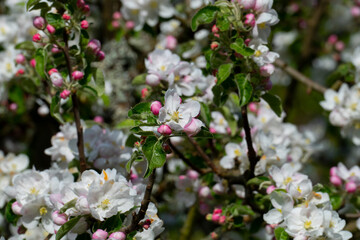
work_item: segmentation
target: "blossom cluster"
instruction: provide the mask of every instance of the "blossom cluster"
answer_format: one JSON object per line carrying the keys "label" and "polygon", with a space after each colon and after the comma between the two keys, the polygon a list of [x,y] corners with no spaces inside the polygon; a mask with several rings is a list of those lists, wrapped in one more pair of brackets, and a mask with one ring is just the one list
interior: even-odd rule
{"label": "blossom cluster", "polygon": [[345,220],[342,220],[337,212],[332,210],[329,194],[323,192],[319,192],[315,190],[310,179],[305,175],[298,172],[300,165],[287,163],[280,168],[273,166],[269,169],[269,174],[275,185],[269,187],[267,192],[271,192],[270,197],[272,205],[274,208],[264,215],[264,220],[274,228],[282,226],[289,235],[295,239],[317,239],[321,237],[332,239],[342,239],[346,240],[352,238],[352,234],[348,231],[343,230],[345,226]]}
{"label": "blossom cluster", "polygon": [[330,170],[330,182],[334,185],[339,187],[343,185],[342,181],[346,182],[345,183],[345,190],[349,193],[354,193],[358,190],[360,189],[360,167],[358,166],[353,166],[352,168],[348,169],[343,163],[339,163],[337,167],[332,167]]}

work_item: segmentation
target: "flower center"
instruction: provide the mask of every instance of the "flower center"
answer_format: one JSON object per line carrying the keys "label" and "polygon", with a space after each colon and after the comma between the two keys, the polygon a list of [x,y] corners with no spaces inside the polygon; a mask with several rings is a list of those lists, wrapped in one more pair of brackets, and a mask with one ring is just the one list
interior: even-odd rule
{"label": "flower center", "polygon": [[179,111],[175,111],[172,115],[171,117],[171,121],[172,119],[173,121],[178,122],[180,118],[180,114]]}
{"label": "flower center", "polygon": [[308,230],[312,227],[311,226],[312,222],[310,221],[305,221],[304,226],[305,229]]}
{"label": "flower center", "polygon": [[258,24],[258,26],[260,29],[264,29],[266,26],[266,24],[265,23],[262,23]]}
{"label": "flower center", "polygon": [[30,194],[37,195],[38,195],[39,191],[40,190],[38,190],[34,187],[33,186],[30,190]]}
{"label": "flower center", "polygon": [[150,7],[155,9],[156,8],[158,7],[158,3],[155,1],[154,1],[150,3]]}
{"label": "flower center", "polygon": [[41,216],[45,215],[48,211],[47,210],[45,207],[41,207],[39,210]]}
{"label": "flower center", "polygon": [[178,75],[176,75],[174,79],[175,83],[176,82],[180,80],[180,76]]}
{"label": "flower center", "polygon": [[254,53],[255,57],[260,57],[262,54],[260,50],[255,51],[255,55]]}
{"label": "flower center", "polygon": [[101,203],[101,207],[103,210],[108,208],[109,203],[110,205],[110,200],[108,199],[104,199]]}
{"label": "flower center", "polygon": [[235,151],[234,149],[234,154],[238,157],[240,157],[242,155],[240,151],[237,149]]}
{"label": "flower center", "polygon": [[285,186],[286,185],[289,184],[292,180],[292,178],[291,177],[287,177],[284,181]]}
{"label": "flower center", "polygon": [[138,15],[139,11],[138,9],[132,9],[131,12],[133,15]]}
{"label": "flower center", "polygon": [[9,72],[13,71],[12,70],[12,67],[10,63],[7,63],[5,67],[6,67],[6,71]]}
{"label": "flower center", "polygon": [[161,71],[165,71],[166,69],[166,68],[163,64],[160,68]]}
{"label": "flower center", "polygon": [[335,103],[338,104],[340,103],[340,100],[338,96],[335,96],[334,99]]}

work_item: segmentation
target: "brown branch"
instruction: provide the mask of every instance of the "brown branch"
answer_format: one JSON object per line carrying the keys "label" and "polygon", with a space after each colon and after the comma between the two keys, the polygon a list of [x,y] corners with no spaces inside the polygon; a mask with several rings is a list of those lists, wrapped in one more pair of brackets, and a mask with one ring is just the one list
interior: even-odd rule
{"label": "brown branch", "polygon": [[360,218],[360,212],[358,213],[349,213],[345,214],[345,218]]}
{"label": "brown branch", "polygon": [[150,201],[151,194],[155,180],[156,172],[154,169],[150,176],[148,181],[143,200],[142,200],[139,212],[136,215],[134,212],[132,220],[129,226],[126,227],[121,229],[120,231],[125,232],[123,233],[128,234],[141,228],[140,224],[140,221],[144,219],[145,215],[149,205]]}
{"label": "brown branch", "polygon": [[190,160],[183,155],[181,151],[180,151],[172,144],[170,140],[168,140],[168,144],[174,153],[181,159],[190,167],[194,170],[203,175],[211,171],[209,170],[211,169],[202,169],[193,164]]}
{"label": "brown branch", "polygon": [[[72,94],[73,110],[77,131],[77,139],[78,137],[77,145],[79,153],[80,169],[80,173],[84,172],[87,168],[84,146],[83,129],[81,122],[79,102],[77,98],[76,92]],[[72,75],[72,71],[70,57],[68,47],[68,36],[66,32],[64,30],[63,39],[65,43],[65,47],[58,46],[62,49],[63,53],[64,52],[66,64],[69,76],[71,83],[73,80]]]}
{"label": "brown branch", "polygon": [[52,238],[51,237],[54,235],[52,234],[48,234],[45,238],[44,240],[48,240]]}
{"label": "brown branch", "polygon": [[248,151],[248,156],[250,163],[250,178],[255,176],[255,167],[258,162],[260,159],[257,155],[253,147],[253,144],[251,135],[251,131],[248,119],[247,110],[247,105],[244,105],[241,110],[243,122],[243,126],[245,133]]}
{"label": "brown branch", "polygon": [[295,69],[287,65],[287,63],[286,63],[280,59],[277,59],[274,64],[277,67],[281,69],[288,74],[293,78],[301,82],[309,87],[309,88],[314,89],[319,92],[322,93],[324,93],[327,89],[319,84],[313,81],[309,78],[304,75]]}

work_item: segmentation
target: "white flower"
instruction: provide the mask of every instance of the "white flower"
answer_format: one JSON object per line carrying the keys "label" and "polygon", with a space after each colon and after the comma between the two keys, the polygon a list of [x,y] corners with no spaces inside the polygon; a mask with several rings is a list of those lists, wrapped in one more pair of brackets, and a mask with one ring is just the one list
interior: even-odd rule
{"label": "white flower", "polygon": [[197,191],[199,187],[199,183],[198,180],[196,180],[192,179],[185,175],[180,175],[177,179],[175,183],[176,189],[177,187],[176,196],[176,204],[181,207],[181,206],[190,207],[196,202]]}
{"label": "white flower", "polygon": [[324,210],[324,222],[325,232],[326,236],[332,239],[347,240],[351,238],[352,234],[348,231],[343,231],[344,228],[346,224],[345,220],[342,220],[337,212],[333,211],[326,210],[325,212]]}
{"label": "white flower", "polygon": [[269,170],[269,174],[271,177],[275,182],[277,187],[279,188],[286,189],[288,185],[292,182],[298,183],[308,178],[307,176],[296,172],[300,169],[300,165],[294,165],[289,163],[285,163],[280,169],[276,166],[271,166]]}
{"label": "white flower", "polygon": [[151,223],[148,229],[145,229],[141,232],[137,232],[135,236],[134,235],[134,239],[139,240],[153,240],[164,231],[163,222],[157,215],[157,210],[154,204],[150,202],[150,203],[146,212],[145,219],[143,220],[150,220]]}
{"label": "white flower", "polygon": [[259,67],[263,66],[267,64],[274,63],[277,58],[279,58],[279,54],[275,52],[271,52],[268,47],[262,44],[261,43],[259,40],[253,40],[249,43],[249,47],[256,51],[252,57],[254,61]]}
{"label": "white flower", "polygon": [[194,118],[198,116],[200,112],[200,104],[196,101],[191,101],[181,104],[181,100],[179,96],[174,89],[168,89],[165,95],[165,105],[160,109],[159,114],[159,121],[166,124],[170,126],[170,128],[176,131],[182,131],[186,125],[191,122],[192,118]]}
{"label": "white flower", "polygon": [[17,156],[15,154],[11,153],[9,153],[5,158],[4,160],[0,161],[0,171],[1,169],[2,173],[9,174],[14,174],[19,173],[27,168],[29,164],[29,159],[27,155],[23,154],[21,154]]}
{"label": "white flower", "polygon": [[288,187],[288,191],[291,196],[296,199],[303,199],[307,197],[311,192],[312,194],[312,183],[309,179],[305,179],[298,183],[294,182],[291,182]]}
{"label": "white flower", "polygon": [[273,9],[269,9],[268,6],[263,9],[260,10],[264,11],[258,15],[260,16],[257,17],[255,25],[252,31],[252,34],[254,38],[258,38],[262,43],[267,43],[267,40],[271,32],[271,26],[276,25],[279,21],[278,15],[276,11]]}
{"label": "white flower", "polygon": [[249,169],[250,163],[247,156],[247,146],[245,142],[244,140],[241,144],[229,143],[225,146],[225,149],[226,155],[220,159],[220,166],[224,168],[225,169],[232,169],[236,166],[236,162],[239,164],[240,174],[242,174],[247,170]]}
{"label": "white flower", "polygon": [[212,130],[216,133],[224,134],[228,133],[229,126],[228,123],[224,117],[220,112],[215,111],[211,113],[211,117],[213,121],[210,124],[210,130]]}
{"label": "white flower", "polygon": [[335,91],[331,89],[326,90],[326,91],[324,94],[325,101],[321,101],[320,104],[325,110],[330,111],[334,110],[335,108],[340,106],[344,104],[345,100],[345,99],[349,94],[349,88],[347,84],[342,84],[338,92]]}
{"label": "white flower", "polygon": [[282,222],[289,214],[293,208],[294,203],[293,202],[292,198],[286,193],[282,192],[273,191],[270,196],[271,202],[274,208],[275,209],[272,209],[267,213],[263,215],[264,220],[269,224],[278,224]]}
{"label": "white flower", "polygon": [[148,55],[148,59],[145,59],[145,65],[148,71],[149,75],[152,75],[160,80],[168,80],[169,75],[173,72],[174,68],[180,64],[180,58],[178,55],[174,54],[169,50],[166,50],[156,49]]}
{"label": "white flower", "polygon": [[336,175],[338,176],[345,181],[352,181],[359,182],[360,184],[360,167],[356,165],[349,169],[346,168],[346,167],[343,163],[339,163],[337,168],[336,171]]}

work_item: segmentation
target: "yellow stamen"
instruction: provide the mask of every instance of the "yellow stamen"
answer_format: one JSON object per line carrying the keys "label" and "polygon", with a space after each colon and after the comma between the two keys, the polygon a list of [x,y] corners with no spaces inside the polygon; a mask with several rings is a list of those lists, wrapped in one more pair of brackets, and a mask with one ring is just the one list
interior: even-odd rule
{"label": "yellow stamen", "polygon": [[302,193],[302,191],[298,185],[297,190],[299,193]]}
{"label": "yellow stamen", "polygon": [[238,157],[240,157],[242,155],[240,151],[237,149],[235,151],[234,149],[234,154]]}
{"label": "yellow stamen", "polygon": [[39,211],[41,216],[45,215],[48,211],[47,210],[45,207],[41,207]]}
{"label": "yellow stamen", "polygon": [[12,71],[12,67],[10,63],[6,63],[6,66],[5,67],[7,72],[11,72]]}
{"label": "yellow stamen", "polygon": [[166,68],[163,64],[160,68],[161,71],[165,71],[166,69]]}
{"label": "yellow stamen", "polygon": [[304,228],[307,230],[309,230],[311,227],[312,222],[310,221],[306,221],[304,224]]}
{"label": "yellow stamen", "polygon": [[34,187],[33,186],[30,190],[30,194],[37,195],[38,195],[39,191],[40,190],[38,190]]}
{"label": "yellow stamen", "polygon": [[284,181],[285,186],[286,185],[290,183],[291,181],[292,183],[292,178],[291,177],[287,177]]}
{"label": "yellow stamen", "polygon": [[158,7],[158,3],[155,1],[154,1],[150,3],[150,7],[153,8],[157,8]]}
{"label": "yellow stamen", "polygon": [[108,181],[109,177],[108,179],[108,175],[104,169],[102,172],[104,175],[104,180],[107,181]]}
{"label": "yellow stamen", "polygon": [[104,199],[101,203],[101,208],[103,209],[107,209],[109,204],[110,204],[110,200],[108,199]]}
{"label": "yellow stamen", "polygon": [[180,115],[178,111],[176,111],[172,114],[171,119],[172,120],[178,122],[180,118],[180,116],[178,115]]}
{"label": "yellow stamen", "polygon": [[335,103],[338,104],[340,103],[340,100],[338,96],[335,96],[334,99]]}
{"label": "yellow stamen", "polygon": [[259,50],[255,51],[255,55],[254,53],[255,57],[260,57],[262,55],[261,51],[260,52]]}
{"label": "yellow stamen", "polygon": [[175,83],[176,82],[180,80],[180,76],[178,75],[176,75],[174,79]]}
{"label": "yellow stamen", "polygon": [[138,15],[139,14],[139,10],[137,9],[132,9],[131,12],[133,15]]}
{"label": "yellow stamen", "polygon": [[262,23],[258,24],[258,26],[260,29],[264,29],[266,26],[266,24],[265,23]]}

